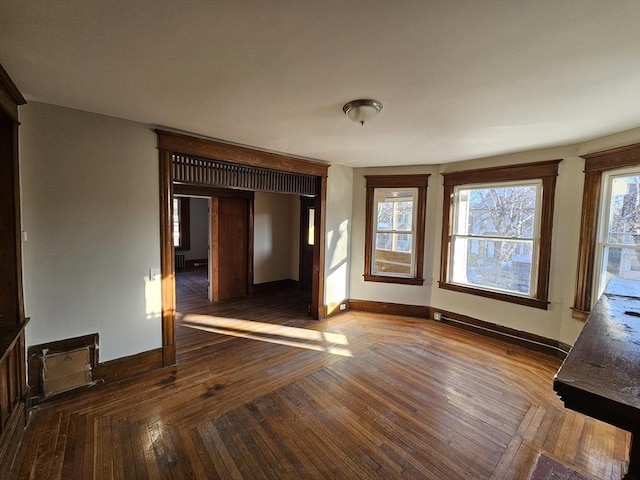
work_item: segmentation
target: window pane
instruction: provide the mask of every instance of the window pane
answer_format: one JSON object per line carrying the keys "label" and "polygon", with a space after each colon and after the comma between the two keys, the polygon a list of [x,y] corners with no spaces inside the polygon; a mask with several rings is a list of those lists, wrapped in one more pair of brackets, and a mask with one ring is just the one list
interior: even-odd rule
{"label": "window pane", "polygon": [[462,188],[457,190],[458,200],[456,213],[455,234],[471,235],[495,236],[530,239],[534,237],[536,199],[539,187],[538,185],[515,185],[513,186],[473,188]]}
{"label": "window pane", "polygon": [[628,245],[640,245],[640,176],[634,175],[627,176],[615,177],[612,179],[611,190],[609,224],[607,231],[608,243],[612,243]]}
{"label": "window pane", "polygon": [[412,249],[412,243],[413,235],[409,233],[405,234],[393,233],[376,233],[376,250],[385,250],[411,253]]}
{"label": "window pane", "polygon": [[518,242],[482,239],[455,238],[453,246],[452,282],[462,284],[466,284],[507,291],[520,294],[531,295],[531,280],[533,252],[533,241]]}
{"label": "window pane", "polygon": [[413,208],[416,191],[410,190],[402,191],[375,189],[375,195],[377,206],[376,230],[381,230],[402,231],[413,231]]}
{"label": "window pane", "polygon": [[394,216],[394,222],[395,230],[406,231],[412,231],[413,213],[413,200],[410,201],[403,201],[395,203]]}
{"label": "window pane", "polygon": [[314,234],[315,216],[315,209],[313,208],[309,208],[308,211],[308,225],[307,227],[308,231],[307,240],[307,244],[310,246],[314,245],[314,238],[315,232]]}
{"label": "window pane", "polygon": [[179,199],[175,198],[173,200],[173,243],[174,247],[178,247],[181,245],[180,230],[180,203]]}
{"label": "window pane", "polygon": [[380,273],[410,275],[412,274],[412,255],[411,251],[413,238],[413,234],[400,234],[378,233],[376,236],[376,248],[374,251],[374,267],[375,273]]}
{"label": "window pane", "polygon": [[602,265],[601,280],[601,291],[603,291],[605,286],[612,277],[617,277],[625,279],[640,280],[640,249],[630,248],[605,247]]}
{"label": "window pane", "polygon": [[378,202],[377,225],[377,230],[392,230],[393,224],[393,202]]}

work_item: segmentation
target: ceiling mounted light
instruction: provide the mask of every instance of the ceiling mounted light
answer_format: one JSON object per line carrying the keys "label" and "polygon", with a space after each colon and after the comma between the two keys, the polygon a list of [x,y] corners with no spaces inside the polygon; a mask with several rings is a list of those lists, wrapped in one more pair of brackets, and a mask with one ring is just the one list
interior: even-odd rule
{"label": "ceiling mounted light", "polygon": [[376,100],[368,99],[360,99],[351,101],[344,105],[343,108],[344,113],[354,122],[358,123],[363,126],[374,118],[381,111],[383,107],[382,103]]}

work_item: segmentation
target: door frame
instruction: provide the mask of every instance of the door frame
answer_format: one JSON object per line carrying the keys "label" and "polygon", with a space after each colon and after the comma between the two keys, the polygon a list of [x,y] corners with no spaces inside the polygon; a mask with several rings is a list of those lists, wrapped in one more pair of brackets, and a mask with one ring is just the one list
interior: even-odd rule
{"label": "door frame", "polygon": [[247,270],[247,293],[252,295],[253,289],[254,253],[254,192],[233,189],[198,185],[178,184],[174,184],[173,195],[186,196],[192,198],[202,198],[207,199],[209,203],[208,226],[208,280],[209,284],[208,291],[208,300],[212,301],[211,295],[212,269],[212,258],[211,254],[212,242],[211,207],[213,197],[230,197],[247,199],[248,204],[247,225],[248,231],[247,254],[248,261]]}
{"label": "door frame", "polygon": [[313,270],[311,304],[311,314],[314,319],[324,318],[326,314],[324,299],[325,280],[324,276],[327,178],[328,164],[227,143],[160,130],[155,130],[158,138],[159,164],[161,266],[163,367],[176,364],[175,325],[176,301],[174,252],[172,232],[172,205],[174,190],[173,165],[172,155],[188,155],[206,159],[223,160],[228,163],[256,167],[263,169],[311,176],[315,177],[317,188],[315,199],[315,246],[313,256]]}

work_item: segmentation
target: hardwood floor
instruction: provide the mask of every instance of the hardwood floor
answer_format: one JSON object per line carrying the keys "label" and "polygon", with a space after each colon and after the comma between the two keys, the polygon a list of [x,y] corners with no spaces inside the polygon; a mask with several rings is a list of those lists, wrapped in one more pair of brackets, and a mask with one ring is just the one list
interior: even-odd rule
{"label": "hardwood floor", "polygon": [[561,363],[556,359],[432,321],[355,312],[349,312],[318,322],[307,320],[305,300],[292,291],[212,304],[202,300],[196,277],[179,282],[178,366],[117,384],[98,387],[34,412],[10,478],[61,479],[117,478],[282,479],[528,479],[538,454],[544,453],[594,479],[619,479],[625,466],[629,438],[627,433],[565,409],[552,390],[552,378]]}

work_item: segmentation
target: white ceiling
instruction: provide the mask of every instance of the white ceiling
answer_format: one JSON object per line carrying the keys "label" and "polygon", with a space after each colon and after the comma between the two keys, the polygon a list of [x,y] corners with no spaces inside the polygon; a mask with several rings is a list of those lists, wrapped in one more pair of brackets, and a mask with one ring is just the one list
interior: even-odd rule
{"label": "white ceiling", "polygon": [[[418,0],[284,0],[164,1],[158,0],[0,1],[0,61],[27,99],[168,127],[220,139],[349,166],[433,164],[574,143],[640,126],[640,0],[448,0],[444,1]],[[361,127],[346,119],[341,106],[349,100],[369,97],[382,101],[384,110],[371,124]]]}

